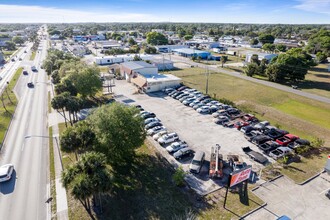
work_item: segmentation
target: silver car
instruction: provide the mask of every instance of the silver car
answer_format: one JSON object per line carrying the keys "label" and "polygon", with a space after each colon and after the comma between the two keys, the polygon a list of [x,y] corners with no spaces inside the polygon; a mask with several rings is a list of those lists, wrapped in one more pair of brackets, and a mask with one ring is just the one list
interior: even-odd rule
{"label": "silver car", "polygon": [[10,181],[9,180],[11,179],[11,175],[12,175],[14,169],[14,165],[10,164],[6,164],[0,167],[0,182]]}

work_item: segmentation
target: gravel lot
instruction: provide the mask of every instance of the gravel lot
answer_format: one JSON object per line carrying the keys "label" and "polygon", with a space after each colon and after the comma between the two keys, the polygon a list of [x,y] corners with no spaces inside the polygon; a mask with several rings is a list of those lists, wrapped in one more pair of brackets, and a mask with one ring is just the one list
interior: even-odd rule
{"label": "gravel lot", "polygon": [[[221,147],[220,151],[226,160],[227,155],[239,155],[241,161],[245,162],[249,165],[252,165],[254,171],[258,173],[263,166],[249,159],[243,152],[241,148],[245,146],[249,146],[254,150],[259,151],[257,147],[253,145],[245,139],[243,134],[234,128],[225,128],[214,123],[212,115],[204,115],[200,114],[191,108],[184,105],[179,101],[165,95],[165,93],[160,92],[149,95],[145,94],[136,94],[136,89],[133,85],[128,83],[124,80],[117,81],[114,90],[115,94],[121,96],[120,99],[124,102],[132,104],[140,104],[145,110],[154,112],[168,130],[178,133],[180,139],[186,141],[190,147],[196,151],[199,150],[206,152],[206,161],[199,175],[190,175],[186,178],[191,187],[201,194],[205,194],[222,186],[226,179],[217,181],[209,180],[208,175],[208,163],[210,156],[211,147],[218,143]],[[177,166],[182,165],[184,170],[188,170],[190,160],[179,163],[170,155],[166,151],[166,150],[150,138],[150,140],[154,142],[156,147],[160,150],[170,163]]]}

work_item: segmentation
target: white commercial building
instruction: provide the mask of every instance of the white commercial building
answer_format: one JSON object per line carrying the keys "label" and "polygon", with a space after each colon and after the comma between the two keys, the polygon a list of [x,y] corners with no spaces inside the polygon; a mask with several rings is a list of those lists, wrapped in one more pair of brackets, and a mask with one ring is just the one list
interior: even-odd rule
{"label": "white commercial building", "polygon": [[141,59],[145,61],[151,60],[154,57],[150,55],[140,54],[126,54],[124,55],[115,55],[111,56],[95,57],[95,63],[99,65],[109,65],[117,63],[121,63],[131,61],[133,61],[135,56],[137,56]]}
{"label": "white commercial building", "polygon": [[152,65],[142,61],[133,61],[129,62],[122,63],[120,68],[121,74],[125,77],[127,81],[132,83],[145,92],[154,92],[163,90],[167,88],[173,87],[178,85],[181,83],[181,79],[173,75],[169,74],[158,74],[158,68]]}
{"label": "white commercial building", "polygon": [[260,53],[248,53],[250,54],[246,54],[246,58],[245,61],[247,62],[251,62],[251,58],[254,54],[258,55],[258,60],[260,60],[260,61],[264,59],[266,59],[269,63],[271,60],[272,59],[278,55],[276,54]]}

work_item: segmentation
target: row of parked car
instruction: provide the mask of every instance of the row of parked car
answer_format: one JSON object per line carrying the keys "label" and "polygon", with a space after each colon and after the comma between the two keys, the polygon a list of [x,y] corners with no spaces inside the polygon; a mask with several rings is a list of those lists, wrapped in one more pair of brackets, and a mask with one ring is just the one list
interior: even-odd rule
{"label": "row of parked car", "polygon": [[[211,99],[211,97],[203,94],[195,89],[188,88],[187,86],[182,86],[177,88],[171,88],[165,89],[165,93],[181,102],[185,105],[191,107],[201,114],[211,114],[214,118],[214,123],[224,126],[224,127],[235,128],[244,134],[246,139],[254,144],[259,148],[267,155],[275,159],[277,159],[290,154],[296,149],[302,146],[309,146],[310,144],[309,140],[300,139],[298,136],[291,134],[287,131],[271,126],[268,121],[260,121],[253,115],[244,113],[234,107]],[[257,161],[261,162],[266,160],[259,155]],[[246,152],[250,152],[250,150],[242,149]]]}
{"label": "row of parked car", "polygon": [[178,89],[172,88],[165,89],[165,93],[166,93],[171,97],[178,100],[183,103],[183,104],[192,108],[198,112],[202,114],[211,114],[216,112],[220,110],[225,110],[231,113],[232,114],[236,114],[239,112],[238,109],[234,108],[231,106],[211,99],[211,97],[207,95],[204,95],[200,92],[195,89],[192,89],[185,86],[180,86],[182,87],[176,88]]}
{"label": "row of parked car", "polygon": [[139,105],[134,106],[140,110],[139,116],[140,115],[144,120],[144,124],[146,131],[147,135],[152,136],[152,138],[156,141],[162,146],[166,147],[167,152],[169,152],[175,159],[180,160],[187,157],[191,157],[193,156],[195,152],[191,149],[185,141],[180,140],[180,139],[177,133],[168,131],[168,129],[162,124],[160,119],[158,119],[154,113],[147,111],[146,111]]}

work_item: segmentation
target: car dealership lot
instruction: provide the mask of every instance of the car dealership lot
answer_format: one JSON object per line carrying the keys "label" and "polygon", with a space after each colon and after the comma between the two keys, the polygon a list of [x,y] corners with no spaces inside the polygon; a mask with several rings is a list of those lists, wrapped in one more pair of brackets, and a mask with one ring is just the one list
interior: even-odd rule
{"label": "car dealership lot", "polygon": [[[200,150],[206,152],[206,160],[200,174],[196,175],[189,175],[187,179],[191,187],[195,188],[200,194],[204,194],[217,188],[225,183],[226,179],[219,180],[216,184],[208,178],[208,162],[210,158],[211,147],[219,144],[221,147],[220,151],[226,160],[227,155],[239,155],[241,161],[253,166],[253,170],[257,172],[264,166],[251,160],[242,152],[242,147],[249,146],[254,150],[259,151],[257,147],[253,145],[245,139],[243,133],[234,128],[226,128],[213,122],[213,116],[206,114],[201,114],[191,108],[184,105],[180,102],[168,96],[162,92],[155,93],[150,95],[144,94],[135,94],[136,88],[122,79],[121,81],[116,81],[116,86],[114,89],[115,95],[121,95],[120,100],[125,103],[135,104],[139,104],[147,111],[154,112],[164,125],[169,131],[178,133],[180,139],[187,142],[189,147],[196,151]],[[167,151],[156,142],[152,140],[155,145],[167,159],[171,163],[182,166],[184,170],[188,170],[190,160],[178,163]],[[270,162],[273,160],[269,158]],[[198,188],[194,187],[195,184]]]}

